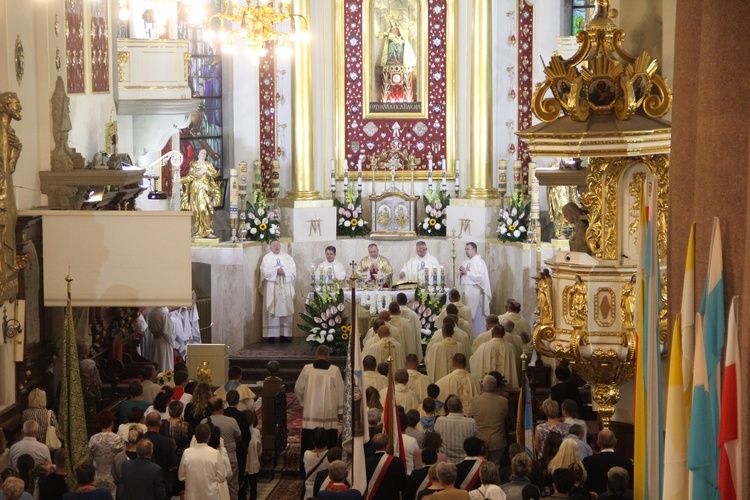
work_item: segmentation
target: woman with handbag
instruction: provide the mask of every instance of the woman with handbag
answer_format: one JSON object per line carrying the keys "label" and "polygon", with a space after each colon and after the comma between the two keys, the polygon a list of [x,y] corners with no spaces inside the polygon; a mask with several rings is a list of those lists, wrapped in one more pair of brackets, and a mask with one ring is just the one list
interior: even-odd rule
{"label": "woman with handbag", "polygon": [[[57,431],[58,424],[56,416],[52,410],[47,409],[47,398],[46,393],[43,389],[37,388],[31,391],[28,398],[28,408],[22,412],[22,423],[33,419],[39,426],[39,433],[37,437],[38,441],[47,444],[53,451],[61,446]],[[53,435],[47,436],[48,431],[50,428]]]}

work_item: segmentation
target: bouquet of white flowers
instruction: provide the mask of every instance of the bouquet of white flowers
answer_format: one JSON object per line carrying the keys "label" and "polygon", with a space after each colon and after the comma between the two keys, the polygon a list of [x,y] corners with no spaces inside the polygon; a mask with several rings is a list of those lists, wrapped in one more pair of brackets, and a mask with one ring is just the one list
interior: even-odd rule
{"label": "bouquet of white flowers", "polygon": [[434,191],[430,190],[423,198],[426,216],[424,220],[417,225],[417,234],[424,236],[446,236],[446,208],[449,204],[451,195],[447,195],[441,191]]}
{"label": "bouquet of white flowers", "polygon": [[280,224],[276,212],[269,209],[266,197],[264,193],[260,191],[253,191],[253,202],[247,202],[246,221],[247,231],[246,236],[248,240],[255,241],[268,242],[280,237]]}
{"label": "bouquet of white flowers", "polygon": [[336,199],[334,201],[337,211],[337,236],[346,236],[353,237],[369,235],[370,230],[362,216],[363,212],[361,197],[355,193],[353,185],[349,187],[345,194],[345,200],[343,203]]}
{"label": "bouquet of white flowers", "polygon": [[513,242],[524,241],[527,239],[530,216],[530,203],[524,203],[524,198],[521,191],[517,191],[512,198],[510,206],[502,211],[498,220],[499,224],[498,229],[498,238],[504,242]]}
{"label": "bouquet of white flowers", "polygon": [[320,293],[314,291],[312,297],[305,306],[305,311],[299,314],[304,323],[298,325],[302,331],[308,334],[306,340],[312,350],[321,345],[328,345],[334,354],[345,354],[349,338],[352,331],[351,326],[347,324],[349,319],[344,315],[345,310],[344,295],[343,289],[339,289],[332,294],[328,288],[324,287]]}

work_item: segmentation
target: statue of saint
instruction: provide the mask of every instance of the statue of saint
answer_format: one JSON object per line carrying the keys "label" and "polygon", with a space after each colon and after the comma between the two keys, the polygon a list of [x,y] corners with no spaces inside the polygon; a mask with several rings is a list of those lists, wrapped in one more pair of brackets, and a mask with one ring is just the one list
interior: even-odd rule
{"label": "statue of saint", "polygon": [[537,282],[537,294],[539,314],[539,320],[540,324],[553,324],[552,303],[552,280],[548,269],[543,269],[539,274]]}
{"label": "statue of saint", "polygon": [[192,221],[195,228],[195,236],[206,238],[215,237],[212,230],[214,208],[220,204],[220,190],[215,180],[218,174],[212,163],[206,161],[207,151],[203,149],[198,152],[198,159],[191,162],[189,172],[182,180],[181,210],[192,210]]}
{"label": "statue of saint", "polygon": [[621,310],[623,326],[627,328],[634,328],[634,314],[636,297],[635,296],[636,291],[635,287],[636,279],[636,275],[633,275],[628,283],[623,286],[621,298]]}
{"label": "statue of saint", "polygon": [[581,207],[571,201],[562,207],[562,212],[565,217],[574,227],[574,231],[569,241],[570,250],[576,252],[591,253],[586,240],[586,234],[588,227],[588,217]]}
{"label": "statue of saint", "polygon": [[572,324],[576,326],[585,326],[588,320],[588,309],[587,288],[585,284],[582,280],[581,276],[577,275],[575,283],[570,292],[570,308],[569,313],[572,320]]}
{"label": "statue of saint", "polygon": [[65,85],[62,78],[58,76],[55,89],[51,101],[52,117],[53,137],[55,146],[51,153],[51,165],[52,171],[61,172],[84,168],[85,161],[81,154],[69,146],[68,141],[69,132],[72,128],[72,123],[70,119],[70,99],[65,90]]}
{"label": "statue of saint", "polygon": [[17,216],[17,212],[12,179],[12,175],[15,171],[22,147],[21,143],[11,125],[11,120],[21,120],[22,107],[16,93],[12,92],[0,93],[0,160],[1,164],[0,175],[0,236],[2,240],[2,267],[0,271],[0,300],[4,301],[16,296],[18,291],[16,256],[16,237],[15,232]]}

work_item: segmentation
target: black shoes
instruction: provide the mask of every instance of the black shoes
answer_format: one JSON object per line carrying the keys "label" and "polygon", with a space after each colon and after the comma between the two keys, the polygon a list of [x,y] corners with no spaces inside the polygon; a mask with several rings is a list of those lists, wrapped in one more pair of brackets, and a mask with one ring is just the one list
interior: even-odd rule
{"label": "black shoes", "polygon": [[283,343],[291,343],[292,341],[293,340],[289,337],[281,336],[280,338],[280,342]]}

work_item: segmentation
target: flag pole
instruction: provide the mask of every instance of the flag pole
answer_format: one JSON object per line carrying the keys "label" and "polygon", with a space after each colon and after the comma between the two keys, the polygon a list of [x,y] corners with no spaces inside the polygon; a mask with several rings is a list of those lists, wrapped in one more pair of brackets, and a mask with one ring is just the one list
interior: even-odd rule
{"label": "flag pole", "polygon": [[[354,446],[354,437],[356,434],[357,423],[360,413],[356,411],[355,384],[355,368],[354,364],[355,340],[355,332],[359,336],[358,328],[356,330],[356,310],[357,306],[356,299],[356,262],[353,260],[349,263],[352,268],[352,274],[349,279],[351,294],[351,326],[349,344],[349,364],[351,389],[351,406],[352,410],[351,427],[352,444],[351,463],[352,479],[351,484],[354,484],[354,463],[355,459]],[[360,399],[364,398],[364,394],[360,394]],[[357,337],[356,341],[360,341]]]}
{"label": "flag pole", "polygon": [[526,365],[528,357],[525,353],[521,353],[521,383],[518,398],[516,429],[516,442],[525,447],[525,395],[526,373]]}

